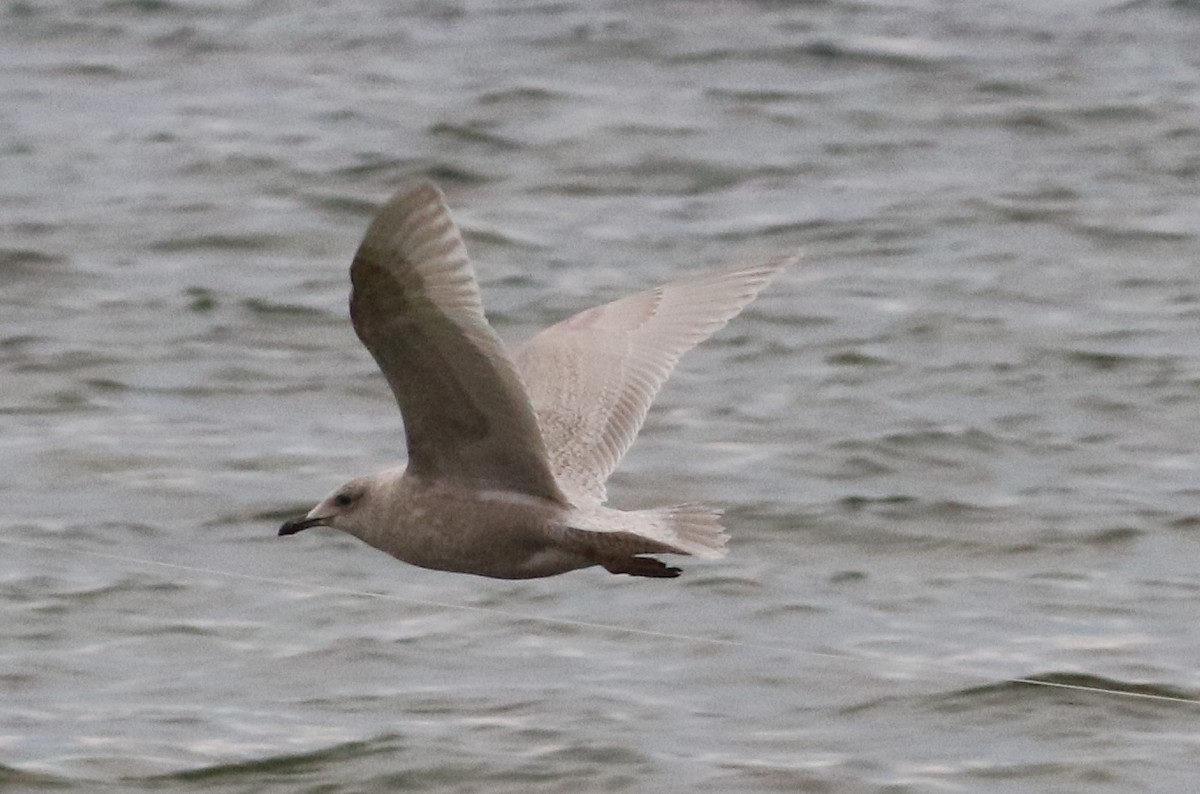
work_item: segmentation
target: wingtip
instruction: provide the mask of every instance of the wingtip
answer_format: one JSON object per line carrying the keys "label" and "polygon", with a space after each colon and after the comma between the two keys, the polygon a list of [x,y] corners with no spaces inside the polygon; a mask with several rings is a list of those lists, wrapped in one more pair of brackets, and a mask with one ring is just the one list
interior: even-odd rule
{"label": "wingtip", "polygon": [[432,180],[420,179],[406,184],[381,206],[365,232],[362,247],[384,250],[397,247],[396,236],[407,237],[440,218],[441,225],[457,235],[444,194]]}
{"label": "wingtip", "polygon": [[803,259],[803,250],[797,249],[791,252],[774,256],[763,263],[761,267],[769,273],[766,280],[769,282],[782,272],[797,264]]}
{"label": "wingtip", "polygon": [[798,264],[804,259],[804,253],[803,249],[797,248],[791,252],[780,257],[780,262],[779,269],[782,270]]}
{"label": "wingtip", "polygon": [[744,263],[733,268],[728,275],[758,276],[767,283],[783,271],[800,262],[803,257],[802,251],[797,249],[790,252],[752,260]]}
{"label": "wingtip", "polygon": [[718,272],[715,276],[718,281],[733,281],[740,282],[744,290],[742,297],[744,302],[739,304],[739,309],[754,299],[785,270],[799,262],[802,257],[802,253],[798,250],[793,252],[759,260],[737,266],[723,273]]}
{"label": "wingtip", "polygon": [[439,186],[431,179],[423,177],[406,183],[397,190],[385,205],[385,209],[398,206],[416,206],[430,204],[445,204],[445,195]]}

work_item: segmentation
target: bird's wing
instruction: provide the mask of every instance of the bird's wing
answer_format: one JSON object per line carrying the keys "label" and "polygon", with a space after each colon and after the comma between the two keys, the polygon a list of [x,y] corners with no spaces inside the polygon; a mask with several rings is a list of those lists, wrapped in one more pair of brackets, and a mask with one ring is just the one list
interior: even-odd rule
{"label": "bird's wing", "polygon": [[681,355],[728,323],[781,270],[799,257],[788,256],[761,263],[675,281],[580,313],[539,333],[516,351],[515,360],[533,404],[553,470],[560,487],[574,503],[603,502],[606,496],[605,482],[636,437],[652,401]]}
{"label": "bird's wing", "polygon": [[370,225],[351,265],[350,313],[359,338],[375,358],[399,404],[405,424],[410,472],[418,476],[488,485],[557,500],[564,498],[555,481],[531,404],[511,359],[485,317],[475,279],[461,235],[451,218],[440,190],[428,182],[392,197]]}

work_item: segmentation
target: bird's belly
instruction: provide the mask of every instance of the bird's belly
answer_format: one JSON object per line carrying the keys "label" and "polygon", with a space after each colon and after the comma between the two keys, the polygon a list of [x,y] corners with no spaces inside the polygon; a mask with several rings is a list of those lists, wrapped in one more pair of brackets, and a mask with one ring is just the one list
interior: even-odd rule
{"label": "bird's belly", "polygon": [[504,491],[472,491],[442,488],[428,490],[418,498],[409,500],[408,509],[396,518],[390,530],[379,538],[363,538],[369,543],[401,560],[420,567],[510,579],[534,578],[554,575],[593,564],[590,560],[568,545],[562,545],[561,518],[566,512],[564,508],[534,497]]}

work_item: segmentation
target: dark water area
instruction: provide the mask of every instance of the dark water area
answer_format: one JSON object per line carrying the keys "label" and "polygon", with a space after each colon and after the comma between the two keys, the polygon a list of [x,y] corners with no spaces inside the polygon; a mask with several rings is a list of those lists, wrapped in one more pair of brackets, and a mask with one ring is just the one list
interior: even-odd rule
{"label": "dark water area", "polygon": [[[541,2],[11,1],[0,4],[0,597],[0,790],[21,792],[1192,791],[1200,768],[1200,643],[1194,623],[1200,564],[1200,7],[1191,2]],[[609,488],[612,505],[629,508],[696,500],[726,507],[732,553],[717,563],[684,560],[681,580],[648,583],[589,570],[543,581],[505,582],[415,570],[331,531],[277,539],[275,528],[348,478],[403,459],[402,425],[389,391],[349,325],[347,264],[374,209],[409,179],[436,178],[463,227],[493,324],[514,342],[578,310],[685,273],[798,248],[805,258],[717,337],[685,358]]]}

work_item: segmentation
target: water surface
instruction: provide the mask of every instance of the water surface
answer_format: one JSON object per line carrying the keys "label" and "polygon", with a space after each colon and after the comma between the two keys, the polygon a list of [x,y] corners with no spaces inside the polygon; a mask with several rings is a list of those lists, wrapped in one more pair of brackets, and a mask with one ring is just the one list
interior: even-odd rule
{"label": "water surface", "polygon": [[[1200,509],[1197,403],[1200,387],[1200,14],[1190,2],[553,2],[17,2],[0,7],[0,499],[0,596],[5,608],[0,673],[0,787],[17,791],[1185,791],[1195,784],[1198,706],[1200,652],[1194,627]],[[347,263],[375,206],[418,175],[440,181],[466,233],[493,323],[514,342],[573,312],[685,272],[800,247],[806,258],[717,338],[685,359],[609,489],[615,504],[632,508],[699,498],[727,508],[732,554],[665,584],[584,571],[545,581],[501,582],[411,569],[334,532],[276,539],[276,526],[348,478],[403,458],[400,416],[346,316]],[[1011,682],[1020,678],[1114,693]]]}

